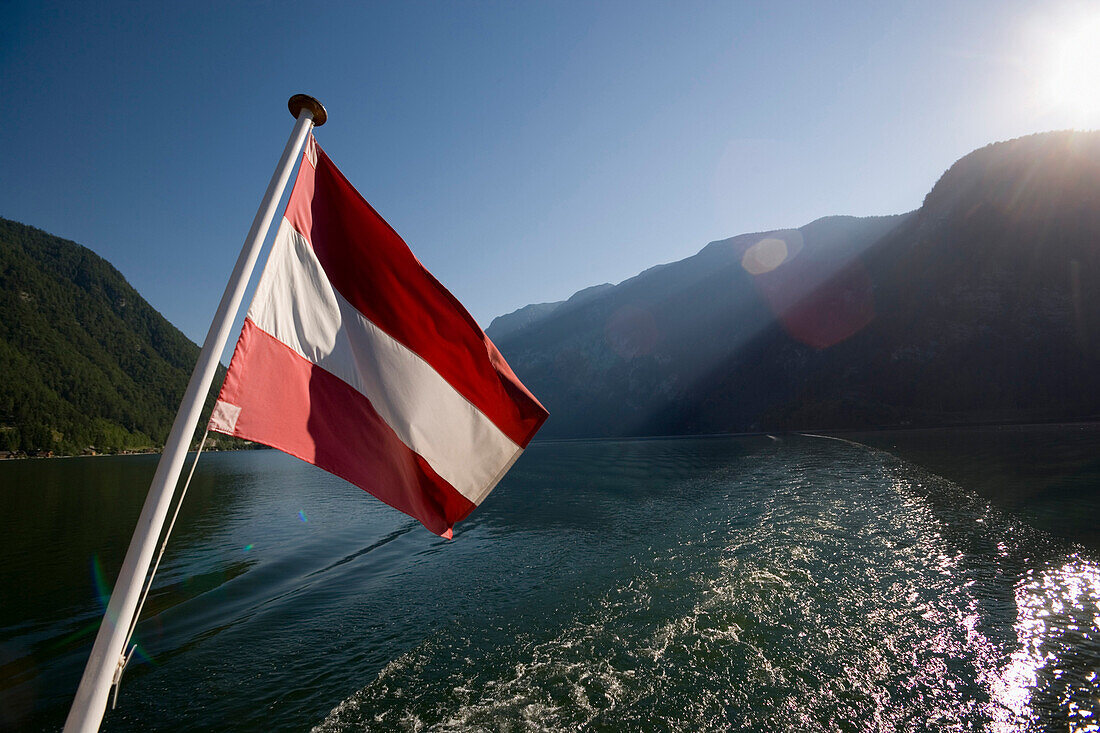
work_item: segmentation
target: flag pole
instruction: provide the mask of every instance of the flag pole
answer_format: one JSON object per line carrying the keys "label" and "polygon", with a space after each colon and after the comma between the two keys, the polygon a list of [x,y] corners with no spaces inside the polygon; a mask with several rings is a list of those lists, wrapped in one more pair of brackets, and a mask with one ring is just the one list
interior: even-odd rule
{"label": "flag pole", "polygon": [[140,595],[205,399],[258,256],[300,152],[313,127],[322,125],[327,119],[326,111],[319,101],[307,95],[299,94],[290,98],[288,105],[296,123],[262,200],[210,327],[160,459],[152,483],[64,727],[65,733],[97,731],[104,715],[111,687],[121,667],[127,637]]}

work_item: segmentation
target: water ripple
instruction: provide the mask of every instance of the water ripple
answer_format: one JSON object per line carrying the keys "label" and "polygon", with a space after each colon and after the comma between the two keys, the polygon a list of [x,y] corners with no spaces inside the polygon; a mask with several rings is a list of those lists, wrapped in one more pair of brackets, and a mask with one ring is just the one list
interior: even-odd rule
{"label": "water ripple", "polygon": [[812,728],[877,731],[940,730],[1019,730],[1056,725],[1063,730],[1090,730],[1100,712],[1095,692],[1100,656],[1100,564],[1078,554],[1032,559],[1042,540],[975,498],[884,454],[844,444],[771,454],[767,465],[709,484],[708,493],[752,503],[752,524],[726,521],[717,504],[703,503],[670,530],[677,542],[633,557],[629,576],[567,617],[502,626],[486,645],[484,627],[473,624],[448,628],[386,666],[375,680],[339,705],[315,731],[395,726],[407,730],[542,730],[643,728],[653,730],[801,730]]}

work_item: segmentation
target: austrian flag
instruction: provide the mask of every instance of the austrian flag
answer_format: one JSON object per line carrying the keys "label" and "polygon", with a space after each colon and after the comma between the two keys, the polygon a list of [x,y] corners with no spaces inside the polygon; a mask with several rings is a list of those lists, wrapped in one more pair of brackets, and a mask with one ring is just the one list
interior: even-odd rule
{"label": "austrian flag", "polygon": [[248,314],[209,425],[211,430],[266,444],[334,473],[420,521],[433,532],[445,536],[485,498],[526,447],[548,413],[518,379],[493,344],[459,302],[420,263],[397,234],[352,187],[310,135],[287,208]]}

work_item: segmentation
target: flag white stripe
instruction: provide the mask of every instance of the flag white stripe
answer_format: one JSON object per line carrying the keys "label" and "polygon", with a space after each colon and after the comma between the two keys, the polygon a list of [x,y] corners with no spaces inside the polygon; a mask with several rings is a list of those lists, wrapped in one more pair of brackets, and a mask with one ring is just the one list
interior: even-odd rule
{"label": "flag white stripe", "polygon": [[378,328],[351,305],[332,287],[309,243],[284,218],[248,314],[255,325],[319,367],[325,369],[364,395],[405,445],[425,459],[435,472],[473,503],[478,505],[523,450],[433,369],[425,360]]}

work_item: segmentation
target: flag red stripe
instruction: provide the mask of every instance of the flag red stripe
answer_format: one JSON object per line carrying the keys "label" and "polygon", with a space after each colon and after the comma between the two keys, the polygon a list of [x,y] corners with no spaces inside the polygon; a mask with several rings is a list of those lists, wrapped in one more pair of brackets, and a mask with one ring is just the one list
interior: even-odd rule
{"label": "flag red stripe", "polygon": [[547,412],[517,378],[487,336],[459,302],[418,261],[401,238],[357,192],[318,146],[316,168],[304,157],[286,212],[286,218],[311,244],[333,287],[373,324],[426,360],[436,371],[518,445],[524,448],[547,417]]}
{"label": "flag red stripe", "polygon": [[[284,218],[248,314],[254,324],[314,364],[331,373],[364,395],[403,443],[427,461],[440,477],[477,505],[492,488],[504,466],[512,462],[520,448],[425,361],[370,322],[331,287],[310,244]],[[223,424],[230,424],[228,413]]]}
{"label": "flag red stripe", "polygon": [[232,434],[245,439],[260,442],[297,457],[345,479],[397,509],[411,515],[435,533],[448,537],[453,524],[468,515],[476,506],[438,476],[423,458],[408,448],[377,413],[368,399],[338,378],[310,362],[246,319],[223,387],[219,399],[242,408]]}

